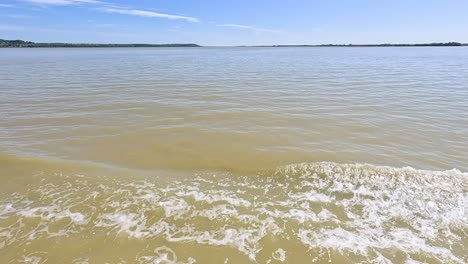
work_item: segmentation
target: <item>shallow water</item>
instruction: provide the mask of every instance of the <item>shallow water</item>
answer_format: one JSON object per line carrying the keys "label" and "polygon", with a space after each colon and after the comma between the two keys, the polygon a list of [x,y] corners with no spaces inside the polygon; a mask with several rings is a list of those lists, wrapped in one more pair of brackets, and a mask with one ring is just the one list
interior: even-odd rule
{"label": "shallow water", "polygon": [[330,263],[467,263],[468,240],[468,48],[462,47],[408,48],[282,48],[86,49],[0,49],[0,262],[53,263]]}

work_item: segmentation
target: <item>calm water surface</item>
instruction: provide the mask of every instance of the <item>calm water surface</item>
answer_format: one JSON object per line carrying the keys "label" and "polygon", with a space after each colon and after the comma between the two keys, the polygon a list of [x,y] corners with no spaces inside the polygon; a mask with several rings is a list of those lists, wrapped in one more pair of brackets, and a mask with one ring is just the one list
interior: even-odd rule
{"label": "calm water surface", "polygon": [[404,48],[240,48],[0,49],[0,262],[7,263],[364,263],[467,263],[468,240],[468,47]]}

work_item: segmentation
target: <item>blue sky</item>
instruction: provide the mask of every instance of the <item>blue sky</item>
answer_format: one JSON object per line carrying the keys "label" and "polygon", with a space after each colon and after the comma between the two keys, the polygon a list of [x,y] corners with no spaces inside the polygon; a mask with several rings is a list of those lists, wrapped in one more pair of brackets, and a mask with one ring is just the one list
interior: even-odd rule
{"label": "blue sky", "polygon": [[277,44],[372,43],[419,43],[456,41],[468,43],[468,0],[316,0],[211,0],[62,0],[0,0],[0,39],[21,39],[39,42],[116,43],[195,43],[203,45],[254,45]]}

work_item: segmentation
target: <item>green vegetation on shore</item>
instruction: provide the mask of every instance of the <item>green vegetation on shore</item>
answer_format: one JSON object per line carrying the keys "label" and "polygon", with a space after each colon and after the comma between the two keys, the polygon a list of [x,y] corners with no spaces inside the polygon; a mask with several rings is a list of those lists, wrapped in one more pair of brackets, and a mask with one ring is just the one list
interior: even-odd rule
{"label": "green vegetation on shore", "polygon": [[[82,43],[38,43],[20,40],[8,40],[0,39],[0,48],[53,48],[58,47],[81,48],[110,47],[201,47],[200,45],[194,44],[124,44],[104,44]],[[272,45],[250,46],[239,46],[242,47],[424,47],[431,46],[435,47],[440,46],[468,46],[468,44],[464,44],[457,42],[448,42],[446,43],[433,43],[411,44],[331,44],[309,45]]]}
{"label": "green vegetation on shore", "polygon": [[103,44],[81,43],[37,43],[28,41],[18,40],[6,40],[0,39],[0,48],[12,47],[17,48],[45,48],[64,47],[75,48],[79,48],[110,47],[201,47],[196,44]]}
{"label": "green vegetation on shore", "polygon": [[309,45],[278,45],[256,46],[259,47],[420,47],[431,46],[435,47],[440,46],[468,46],[468,44],[464,44],[457,42],[449,42],[445,43],[433,43],[411,44],[331,44]]}

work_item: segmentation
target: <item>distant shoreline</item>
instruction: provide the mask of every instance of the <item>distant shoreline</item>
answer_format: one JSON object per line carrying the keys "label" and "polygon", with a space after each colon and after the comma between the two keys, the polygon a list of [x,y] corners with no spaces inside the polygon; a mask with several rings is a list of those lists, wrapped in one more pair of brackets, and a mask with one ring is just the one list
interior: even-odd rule
{"label": "distant shoreline", "polygon": [[249,46],[245,45],[237,46],[203,46],[196,44],[189,43],[185,44],[181,44],[177,43],[173,44],[105,44],[83,43],[38,43],[29,41],[17,40],[6,40],[0,39],[0,48],[137,48],[160,47],[233,47],[268,47],[272,48],[295,47],[451,47],[468,46],[468,43],[451,42],[441,43],[432,43],[410,44],[330,44],[308,45],[257,45]]}
{"label": "distant shoreline", "polygon": [[126,48],[124,47],[136,48],[143,47],[141,48],[150,47],[202,47],[199,45],[190,43],[186,44],[185,43],[181,44],[177,43],[173,44],[105,44],[83,43],[37,43],[28,41],[18,40],[6,40],[0,39],[0,48]]}
{"label": "distant shoreline", "polygon": [[271,45],[249,46],[239,46],[242,47],[451,47],[464,46],[468,46],[468,44],[465,44],[457,42],[447,42],[445,43],[434,43],[400,44],[330,44],[308,45]]}

